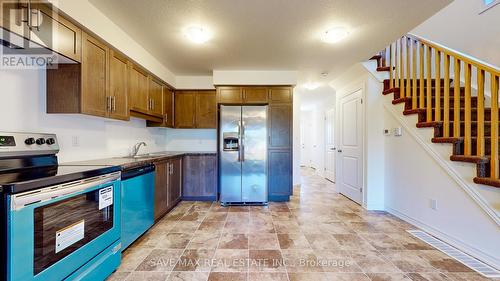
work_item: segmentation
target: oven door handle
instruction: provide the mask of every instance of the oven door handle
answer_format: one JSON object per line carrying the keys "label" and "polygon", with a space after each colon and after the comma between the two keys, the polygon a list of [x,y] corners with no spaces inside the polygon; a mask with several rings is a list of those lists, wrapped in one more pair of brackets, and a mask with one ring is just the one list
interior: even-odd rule
{"label": "oven door handle", "polygon": [[113,182],[120,178],[120,172],[110,174],[91,178],[68,183],[58,185],[44,188],[39,190],[19,194],[11,196],[11,210],[19,210],[29,205],[52,200],[65,196],[78,193],[84,190]]}

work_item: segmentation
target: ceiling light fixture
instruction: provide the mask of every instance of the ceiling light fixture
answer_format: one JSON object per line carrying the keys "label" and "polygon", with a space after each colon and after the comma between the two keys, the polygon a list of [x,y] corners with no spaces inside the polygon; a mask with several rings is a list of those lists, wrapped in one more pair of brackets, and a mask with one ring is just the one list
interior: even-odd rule
{"label": "ceiling light fixture", "polygon": [[197,44],[201,44],[207,42],[210,38],[211,37],[208,31],[204,28],[200,26],[191,26],[187,28],[186,28],[185,32],[184,32],[187,38],[191,41]]}
{"label": "ceiling light fixture", "polygon": [[320,85],[319,83],[311,82],[304,84],[303,87],[308,90],[313,90],[317,89]]}
{"label": "ceiling light fixture", "polygon": [[322,34],[322,41],[328,43],[337,43],[341,41],[346,38],[349,34],[348,28],[344,27],[335,27],[328,30]]}

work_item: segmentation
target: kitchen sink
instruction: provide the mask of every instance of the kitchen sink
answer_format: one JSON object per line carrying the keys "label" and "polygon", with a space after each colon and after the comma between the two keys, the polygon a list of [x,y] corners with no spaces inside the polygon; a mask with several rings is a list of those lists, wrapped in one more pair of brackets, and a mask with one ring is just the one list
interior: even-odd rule
{"label": "kitchen sink", "polygon": [[135,159],[144,159],[151,158],[155,157],[155,155],[147,154],[141,154],[143,155],[130,156],[126,156],[122,158]]}

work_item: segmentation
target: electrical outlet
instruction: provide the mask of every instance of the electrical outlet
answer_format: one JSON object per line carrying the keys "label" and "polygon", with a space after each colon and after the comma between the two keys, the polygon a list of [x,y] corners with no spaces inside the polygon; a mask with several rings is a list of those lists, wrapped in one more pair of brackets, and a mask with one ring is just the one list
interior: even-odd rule
{"label": "electrical outlet", "polygon": [[72,136],[72,146],[74,147],[78,147],[80,145],[80,141],[78,136]]}
{"label": "electrical outlet", "polygon": [[430,201],[430,205],[431,209],[436,210],[437,210],[437,200],[435,199],[431,199]]}

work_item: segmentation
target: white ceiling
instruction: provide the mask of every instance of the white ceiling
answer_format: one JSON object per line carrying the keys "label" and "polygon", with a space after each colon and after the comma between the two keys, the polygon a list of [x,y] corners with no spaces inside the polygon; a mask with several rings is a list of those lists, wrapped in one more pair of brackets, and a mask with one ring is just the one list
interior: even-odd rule
{"label": "white ceiling", "polygon": [[[299,81],[331,80],[354,63],[365,60],[399,36],[407,32],[448,4],[452,0],[255,0],[150,0],[146,1],[130,0],[89,0],[93,4],[134,38],[176,75],[211,75],[212,70],[294,70],[300,72]],[[182,31],[187,25],[200,24],[207,27],[213,34],[213,39],[202,45],[194,45],[183,36]],[[351,30],[350,36],[344,41],[335,45],[328,45],[319,39],[322,32],[336,25],[348,26]],[[320,78],[323,71],[329,72],[329,76]]]}

